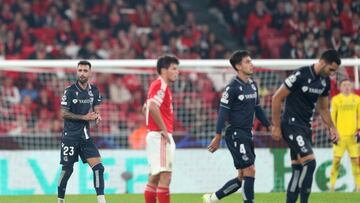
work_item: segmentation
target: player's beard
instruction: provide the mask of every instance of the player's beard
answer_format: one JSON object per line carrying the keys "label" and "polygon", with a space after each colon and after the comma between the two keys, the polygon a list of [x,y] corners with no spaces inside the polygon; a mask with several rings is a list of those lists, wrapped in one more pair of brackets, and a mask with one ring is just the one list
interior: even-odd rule
{"label": "player's beard", "polygon": [[88,80],[88,78],[84,77],[83,78],[79,77],[78,80],[80,83],[84,85],[85,84],[87,84]]}

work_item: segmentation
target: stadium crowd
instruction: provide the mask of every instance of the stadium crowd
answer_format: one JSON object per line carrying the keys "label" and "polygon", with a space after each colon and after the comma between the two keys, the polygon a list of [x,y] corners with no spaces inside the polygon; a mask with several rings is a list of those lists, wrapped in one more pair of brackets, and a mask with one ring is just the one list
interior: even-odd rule
{"label": "stadium crowd", "polygon": [[[31,0],[27,1],[15,0],[0,0],[0,56],[5,59],[132,59],[153,59],[166,52],[171,52],[181,59],[214,58],[228,58],[229,52],[218,38],[209,28],[208,23],[198,23],[192,11],[184,9],[179,2],[170,0],[89,0],[85,1],[75,0]],[[333,48],[339,51],[343,57],[360,57],[360,2],[355,0],[307,1],[296,0],[288,1],[212,0],[209,6],[228,24],[229,30],[238,41],[240,47],[251,50],[254,56],[262,58],[316,58],[324,49]],[[45,134],[62,132],[62,121],[60,117],[60,96],[64,87],[70,83],[71,75],[60,77],[54,73],[45,73],[41,74],[0,71],[0,134],[4,135]],[[139,124],[144,122],[140,112],[148,85],[153,76],[108,74],[97,73],[94,81],[104,96],[103,111],[103,122],[99,130],[103,135],[116,135],[124,129],[129,133],[144,126]],[[195,133],[201,132],[205,136],[213,133],[217,107],[221,91],[207,74],[184,73],[174,87],[174,100],[176,111],[175,129],[183,135],[203,136]],[[266,89],[261,94],[266,109],[270,109],[272,90]],[[256,124],[255,129],[262,131],[262,127]]]}

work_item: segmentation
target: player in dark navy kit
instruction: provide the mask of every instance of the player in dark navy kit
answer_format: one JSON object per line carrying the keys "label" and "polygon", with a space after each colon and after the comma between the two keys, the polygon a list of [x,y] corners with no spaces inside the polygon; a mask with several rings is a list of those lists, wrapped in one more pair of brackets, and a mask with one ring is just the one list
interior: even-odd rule
{"label": "player in dark navy kit", "polygon": [[62,116],[64,120],[64,129],[62,137],[61,150],[61,158],[60,163],[62,166],[62,170],[58,185],[58,203],[65,203],[64,199],[67,182],[73,171],[73,164],[78,161],[78,156],[80,156],[83,162],[89,164],[93,171],[94,179],[94,185],[97,195],[98,203],[105,203],[104,190],[104,180],[103,176],[104,172],[104,168],[101,162],[100,154],[91,137],[90,136],[90,121],[94,121],[97,125],[100,122],[101,118],[99,111],[99,106],[102,100],[99,91],[96,86],[90,84],[88,80],[91,76],[91,64],[87,61],[80,61],[77,66],[77,77],[78,79],[76,83],[65,89],[61,102],[62,112]]}
{"label": "player in dark navy kit", "polygon": [[[292,175],[287,190],[287,203],[295,203],[300,192],[300,203],[307,203],[310,195],[313,178],[313,174],[316,167],[315,157],[311,145],[311,124],[316,106],[322,119],[329,129],[332,142],[336,143],[338,138],[338,133],[331,119],[329,108],[329,103],[330,81],[329,76],[337,71],[341,63],[341,59],[335,50],[327,50],[321,56],[319,61],[315,64],[299,68],[287,78],[283,84],[275,93],[272,100],[272,123],[273,121],[272,135],[274,140],[280,140],[281,135],[289,146],[292,165]],[[285,108],[280,122],[281,105],[283,100],[285,100]]]}
{"label": "player in dark navy kit", "polygon": [[223,198],[237,191],[241,186],[244,179],[244,188],[243,197],[245,203],[253,203],[254,199],[255,161],[255,156],[253,140],[253,136],[251,131],[253,126],[254,114],[265,127],[270,128],[270,123],[266,117],[264,112],[259,103],[259,93],[258,88],[254,80],[249,78],[253,73],[253,66],[250,55],[247,51],[238,50],[233,53],[230,59],[230,63],[237,73],[237,76],[226,86],[220,102],[220,106],[216,129],[216,134],[207,149],[213,153],[219,148],[222,130],[226,120],[229,124],[225,133],[225,140],[228,148],[232,155],[235,167],[238,171],[238,177],[228,181],[223,187],[213,194],[205,194],[203,197],[203,203],[214,203]]}

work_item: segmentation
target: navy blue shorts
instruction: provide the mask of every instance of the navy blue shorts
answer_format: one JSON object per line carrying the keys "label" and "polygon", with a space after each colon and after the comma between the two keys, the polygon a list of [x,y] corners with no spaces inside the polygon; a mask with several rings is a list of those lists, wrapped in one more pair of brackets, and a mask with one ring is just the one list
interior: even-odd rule
{"label": "navy blue shorts", "polygon": [[235,168],[238,169],[243,169],[248,167],[252,165],[254,165],[256,156],[254,150],[254,145],[252,137],[251,131],[241,130],[228,130],[230,131],[226,133],[225,138],[226,144],[233,158]]}
{"label": "navy blue shorts", "polygon": [[60,164],[65,165],[74,164],[72,163],[78,162],[78,156],[82,159],[83,163],[86,163],[88,158],[100,157],[100,154],[97,148],[94,143],[92,138],[90,138],[85,140],[83,139],[74,140],[68,139],[62,139],[60,156],[61,160],[60,159]]}
{"label": "navy blue shorts", "polygon": [[308,155],[313,154],[312,146],[311,137],[312,134],[310,129],[308,128],[290,124],[282,123],[281,126],[282,135],[284,139],[287,143],[290,149],[290,152],[291,160],[296,160],[300,157],[304,157]]}

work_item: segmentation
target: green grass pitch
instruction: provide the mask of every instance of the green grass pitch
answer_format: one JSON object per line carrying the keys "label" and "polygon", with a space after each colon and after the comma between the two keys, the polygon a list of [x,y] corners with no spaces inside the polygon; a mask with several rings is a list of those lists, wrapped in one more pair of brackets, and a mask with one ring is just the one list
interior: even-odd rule
{"label": "green grass pitch", "polygon": [[[310,199],[309,203],[360,203],[360,192],[356,193],[354,192],[350,193],[332,192],[325,192],[321,193],[312,193]],[[57,203],[57,197],[54,195],[34,195],[32,196],[0,196],[0,202],[3,203]],[[142,194],[120,194],[118,195],[106,195],[107,203],[142,203],[144,202]],[[285,193],[255,193],[255,203],[285,203]],[[171,203],[202,203],[201,198],[202,194],[171,194]],[[95,195],[66,195],[66,203],[97,203]],[[242,197],[240,193],[235,193],[219,202],[220,203],[239,203],[243,202]]]}

